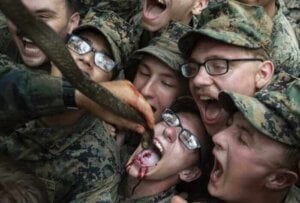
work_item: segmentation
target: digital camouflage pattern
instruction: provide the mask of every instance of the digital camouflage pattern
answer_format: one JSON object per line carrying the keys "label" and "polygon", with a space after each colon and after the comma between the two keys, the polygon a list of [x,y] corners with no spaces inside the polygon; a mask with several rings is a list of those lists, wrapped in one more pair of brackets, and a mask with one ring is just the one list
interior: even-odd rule
{"label": "digital camouflage pattern", "polygon": [[120,197],[119,198],[120,202],[125,203],[165,203],[170,203],[171,199],[175,194],[175,187],[172,187],[158,194],[144,197],[134,199],[132,198],[126,198],[126,189],[127,189],[126,185],[126,181],[122,181],[120,186],[119,189],[119,193]]}
{"label": "digital camouflage pattern", "polygon": [[52,77],[48,75],[28,71],[24,66],[12,62],[7,56],[0,54],[0,105],[0,127],[5,128],[3,127],[13,126],[21,122],[21,123],[40,116],[49,114],[50,112],[57,113],[62,112],[65,108],[63,98],[62,80],[56,77]]}
{"label": "digital camouflage pattern", "polygon": [[87,30],[87,29],[99,31],[105,37],[109,44],[112,51],[114,60],[118,65],[118,69],[122,68],[126,61],[129,55],[133,50],[134,46],[133,35],[133,31],[131,26],[125,20],[120,17],[115,13],[111,11],[105,11],[94,8],[89,10],[84,19],[82,19],[81,25],[72,32],[76,34],[83,30]]}
{"label": "digital camouflage pattern", "polygon": [[80,10],[81,16],[84,16],[87,11],[92,7],[94,7],[103,10],[110,10],[115,12],[125,20],[127,21],[142,9],[142,0],[80,0],[81,5]]}
{"label": "digital camouflage pattern", "polygon": [[219,100],[227,111],[232,112],[236,110],[240,111],[247,120],[259,131],[272,139],[290,146],[300,148],[300,79],[292,76],[284,72],[281,72],[276,76],[271,84],[267,88],[256,93],[255,97],[251,97],[235,93],[227,93],[223,92],[219,94]]}
{"label": "digital camouflage pattern", "polygon": [[251,6],[235,1],[227,0],[213,4],[202,12],[202,17],[199,21],[198,27],[189,32],[179,40],[179,48],[185,57],[188,57],[191,53],[194,46],[201,36],[202,35],[230,44],[247,48],[254,49],[263,48],[269,55],[270,53],[271,35],[273,23],[269,16],[264,11],[263,7]]}
{"label": "digital camouflage pattern", "polygon": [[[300,52],[298,43],[293,29],[291,25],[283,13],[283,5],[281,0],[276,0],[277,11],[274,17],[272,18],[273,22],[273,28],[271,38],[272,42],[271,47],[271,53],[270,53],[272,61],[275,66],[275,74],[282,70],[295,76],[300,77],[299,63],[300,65]],[[299,11],[300,13],[300,8]]]}
{"label": "digital camouflage pattern", "polygon": [[157,34],[149,43],[149,45],[141,49],[136,50],[132,55],[130,60],[125,70],[125,74],[127,78],[132,79],[129,77],[134,77],[138,64],[145,54],[149,54],[157,58],[167,65],[176,72],[180,73],[180,66],[184,61],[179,50],[177,45],[179,38],[185,34],[185,33],[191,29],[189,26],[178,22],[172,21],[167,27],[157,33]]}
{"label": "digital camouflage pattern", "polygon": [[[139,13],[132,17],[129,22],[131,23],[133,27],[136,44],[137,49],[143,48],[147,46],[151,40],[153,38],[158,34],[155,32],[151,32],[147,30],[144,29],[142,23],[142,12],[139,12]],[[198,19],[200,15],[194,15],[189,25],[192,27],[196,27],[198,25],[199,19]]]}
{"label": "digital camouflage pattern", "polygon": [[104,122],[85,114],[78,122],[71,126],[63,128],[62,127],[52,128],[46,127],[44,123],[40,120],[35,120],[27,123],[25,127],[17,130],[9,136],[0,136],[0,152],[18,161],[32,170],[46,183],[49,195],[53,202],[116,202],[118,185],[120,181],[122,170],[120,166],[120,155],[115,141],[109,132]]}
{"label": "digital camouflage pattern", "polygon": [[291,23],[294,30],[295,31],[298,42],[299,47],[300,45],[300,1],[298,0],[283,0],[285,5],[284,9],[284,13],[287,17],[290,22]]}

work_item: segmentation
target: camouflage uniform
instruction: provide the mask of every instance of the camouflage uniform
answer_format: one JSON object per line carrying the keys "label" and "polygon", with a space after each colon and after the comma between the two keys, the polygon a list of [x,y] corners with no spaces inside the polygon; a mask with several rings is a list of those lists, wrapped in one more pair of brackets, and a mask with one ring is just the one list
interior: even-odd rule
{"label": "camouflage uniform", "polygon": [[110,10],[115,12],[127,21],[142,9],[142,0],[80,0],[81,6],[80,10],[81,16],[84,16],[86,12],[87,12],[89,8],[94,7],[103,10]]}
{"label": "camouflage uniform", "polygon": [[288,17],[287,18],[290,22],[296,34],[296,35],[298,42],[299,47],[300,45],[300,1],[298,0],[283,0],[285,4],[284,10],[284,14]]}
{"label": "camouflage uniform", "polygon": [[13,126],[20,122],[24,122],[43,115],[48,115],[51,113],[59,113],[66,109],[64,105],[63,94],[63,84],[61,78],[52,77],[48,75],[35,73],[27,70],[21,65],[13,63],[8,57],[0,54],[0,75],[1,79],[0,84],[0,99],[1,103],[0,114],[0,126],[2,127]]}
{"label": "camouflage uniform", "polygon": [[[9,156],[23,162],[24,165],[28,165],[46,184],[51,198],[56,202],[74,201],[75,202],[117,202],[117,194],[118,184],[121,179],[122,168],[120,161],[120,154],[119,149],[115,141],[108,131],[105,123],[89,115],[85,115],[70,126],[59,126],[49,127],[44,123],[42,119],[29,122],[25,127],[17,130],[9,136],[3,136],[1,141],[0,150]],[[98,11],[102,14],[94,15],[98,10],[94,9],[83,22],[81,26],[74,31],[77,33],[84,31],[101,32],[103,37],[106,38],[112,50],[115,61],[122,64],[126,58],[127,52],[131,52],[130,30],[125,21],[110,11]]]}
{"label": "camouflage uniform", "polygon": [[300,52],[298,43],[296,38],[295,33],[291,25],[286,18],[283,13],[283,6],[279,0],[276,0],[277,11],[275,15],[272,19],[273,21],[273,29],[271,38],[272,42],[271,50],[271,58],[275,66],[275,74],[282,70],[287,72],[298,77],[300,76],[299,70],[300,56]]}
{"label": "camouflage uniform", "polygon": [[[290,146],[290,147],[300,149],[300,82],[299,78],[294,77],[284,72],[281,72],[276,76],[271,84],[267,88],[256,93],[255,97],[251,97],[235,93],[231,93],[221,92],[219,95],[219,101],[228,112],[232,112],[239,111],[254,128],[264,135],[277,142]],[[300,195],[299,188],[293,186],[284,202],[287,203],[295,203],[300,201]]]}
{"label": "camouflage uniform", "polygon": [[116,202],[115,196],[121,176],[121,171],[118,147],[106,128],[105,123],[86,114],[75,124],[66,128],[51,128],[47,127],[40,121],[34,121],[27,123],[25,128],[18,129],[12,135],[0,137],[1,141],[0,147],[1,153],[12,157],[33,170],[46,184],[50,198],[56,202],[64,202],[68,201],[81,202],[90,202],[95,199],[99,202]]}
{"label": "camouflage uniform", "polygon": [[[139,49],[147,46],[151,40],[153,38],[157,36],[158,35],[160,35],[155,32],[151,32],[144,29],[142,25],[142,12],[140,12],[131,18],[129,22],[132,24],[135,34],[136,48]],[[198,25],[198,21],[199,16],[193,16],[190,26],[194,28]]]}

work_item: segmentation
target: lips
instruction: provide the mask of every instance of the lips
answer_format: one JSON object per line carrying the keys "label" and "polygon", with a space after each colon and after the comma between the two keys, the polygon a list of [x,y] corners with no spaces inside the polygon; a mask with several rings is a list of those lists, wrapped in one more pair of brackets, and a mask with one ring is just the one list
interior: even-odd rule
{"label": "lips", "polygon": [[40,53],[40,49],[32,42],[33,41],[25,37],[21,37],[21,40],[23,44],[24,48],[24,53],[26,56],[30,56],[32,57],[36,56]]}
{"label": "lips", "polygon": [[145,5],[143,11],[143,18],[146,19],[151,20],[155,19],[161,15],[166,9],[167,8],[165,0],[146,0]]}
{"label": "lips", "polygon": [[201,107],[200,105],[202,116],[203,122],[207,124],[213,124],[217,123],[222,113],[223,108],[222,107],[219,103],[218,100],[212,99],[204,99],[206,100],[201,100]]}

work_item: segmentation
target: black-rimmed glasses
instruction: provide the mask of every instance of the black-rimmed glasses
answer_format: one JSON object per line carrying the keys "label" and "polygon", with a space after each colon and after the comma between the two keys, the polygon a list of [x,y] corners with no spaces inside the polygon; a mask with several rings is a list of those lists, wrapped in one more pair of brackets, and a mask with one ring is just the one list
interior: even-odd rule
{"label": "black-rimmed glasses", "polygon": [[69,35],[68,39],[67,40],[67,47],[71,50],[80,55],[83,55],[93,51],[94,55],[94,62],[97,67],[106,72],[110,72],[111,71],[116,67],[116,63],[108,56],[104,53],[100,51],[95,50],[90,43],[86,40],[76,35]]}
{"label": "black-rimmed glasses", "polygon": [[181,65],[180,69],[183,76],[189,78],[196,76],[201,66],[204,66],[207,73],[212,76],[216,76],[226,74],[229,70],[229,63],[232,62],[236,62],[240,61],[244,62],[257,61],[263,62],[265,60],[258,58],[243,58],[239,59],[209,59],[205,61],[202,63],[192,62],[188,62],[182,65]]}
{"label": "black-rimmed glasses", "polygon": [[201,145],[199,139],[193,134],[188,130],[183,127],[179,118],[171,109],[166,109],[162,114],[162,118],[165,123],[169,126],[173,127],[177,127],[181,128],[180,132],[179,132],[178,136],[180,140],[185,146],[186,148],[190,150],[194,150],[201,147]]}

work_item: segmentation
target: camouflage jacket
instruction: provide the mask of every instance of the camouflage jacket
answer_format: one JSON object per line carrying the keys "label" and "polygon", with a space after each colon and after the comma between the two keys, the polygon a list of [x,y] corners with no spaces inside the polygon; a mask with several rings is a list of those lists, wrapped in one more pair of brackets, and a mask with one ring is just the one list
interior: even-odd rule
{"label": "camouflage jacket", "polygon": [[84,115],[77,123],[67,128],[49,128],[40,120],[35,120],[27,123],[25,127],[17,130],[9,136],[4,136],[0,137],[0,152],[19,161],[32,170],[46,183],[50,199],[56,202],[116,202],[118,184],[121,177],[121,171],[119,153],[115,140],[110,136],[104,122],[94,118],[89,115]]}
{"label": "camouflage jacket", "polygon": [[[144,197],[135,199],[130,198],[126,198],[122,195],[121,196],[119,201],[121,202],[119,203],[159,203],[168,203],[170,202],[172,197],[174,196],[175,192],[175,187],[172,187],[167,190],[155,195],[149,196]],[[124,194],[124,191],[120,191],[122,192],[121,194]],[[124,187],[123,189],[125,189]],[[122,189],[122,186],[121,187]]]}
{"label": "camouflage jacket", "polygon": [[294,31],[286,18],[283,13],[282,4],[277,0],[276,4],[277,6],[277,12],[273,19],[273,23],[272,37],[271,35],[272,41],[272,48],[271,57],[273,62],[275,66],[275,73],[281,70],[283,70],[295,76],[299,76],[300,51],[296,37]]}
{"label": "camouflage jacket", "polygon": [[58,78],[43,74],[28,71],[24,66],[14,63],[6,56],[0,54],[0,105],[0,127],[5,127],[12,126],[20,122],[24,122],[50,113],[57,113],[65,110],[63,98],[62,80]]}
{"label": "camouflage jacket", "polygon": [[299,203],[300,201],[300,189],[298,187],[294,186],[293,186],[288,194],[288,195],[285,200],[284,203]]}
{"label": "camouflage jacket", "polygon": [[[129,21],[129,22],[133,27],[135,39],[134,38],[135,44],[136,44],[135,49],[139,49],[147,46],[151,39],[155,37],[156,36],[155,33],[145,30],[144,30],[141,22],[142,14],[140,11],[139,13],[132,17]],[[191,27],[195,27],[198,23],[199,21],[198,17],[200,16],[193,16],[192,20],[190,24]]]}
{"label": "camouflage jacket", "polygon": [[288,17],[287,18],[290,22],[296,34],[296,35],[298,42],[299,47],[300,45],[300,1],[298,0],[283,0],[285,4],[284,10],[284,14]]}
{"label": "camouflage jacket", "polygon": [[127,21],[136,14],[142,9],[142,0],[80,0],[81,5],[80,10],[81,17],[82,16],[84,16],[88,10],[88,9],[92,7],[96,7],[102,10],[109,10],[113,11]]}

